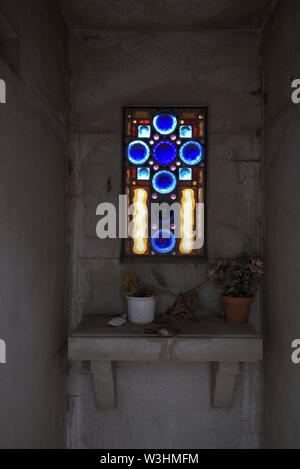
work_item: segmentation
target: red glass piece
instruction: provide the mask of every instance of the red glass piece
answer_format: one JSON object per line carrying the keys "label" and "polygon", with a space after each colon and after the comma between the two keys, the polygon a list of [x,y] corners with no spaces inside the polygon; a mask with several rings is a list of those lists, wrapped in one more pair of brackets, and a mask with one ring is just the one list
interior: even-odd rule
{"label": "red glass piece", "polygon": [[132,128],[132,133],[133,137],[136,137],[137,135],[137,128],[138,127],[134,126]]}
{"label": "red glass piece", "polygon": [[150,124],[150,121],[148,120],[140,120],[140,124]]}
{"label": "red glass piece", "polygon": [[136,170],[134,167],[132,170],[132,178],[135,179],[136,179]]}
{"label": "red glass piece", "polygon": [[197,126],[193,127],[193,137],[197,137],[198,136],[197,127],[195,127]]}

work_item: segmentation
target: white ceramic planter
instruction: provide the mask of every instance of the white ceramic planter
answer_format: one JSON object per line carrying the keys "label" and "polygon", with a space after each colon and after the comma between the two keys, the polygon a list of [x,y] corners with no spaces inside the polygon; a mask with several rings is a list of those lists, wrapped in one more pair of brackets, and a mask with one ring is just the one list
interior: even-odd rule
{"label": "white ceramic planter", "polygon": [[126,297],[127,302],[128,318],[130,322],[137,324],[147,324],[153,322],[155,318],[156,303],[156,299],[153,297],[137,298],[139,297]]}

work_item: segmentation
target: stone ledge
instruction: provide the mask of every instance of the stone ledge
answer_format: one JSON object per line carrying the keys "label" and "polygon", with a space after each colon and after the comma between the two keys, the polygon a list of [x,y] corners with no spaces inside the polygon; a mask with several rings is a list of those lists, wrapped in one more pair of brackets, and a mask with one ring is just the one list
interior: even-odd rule
{"label": "stone ledge", "polygon": [[196,323],[189,330],[188,323],[185,329],[176,337],[166,338],[159,337],[154,334],[149,336],[144,333],[145,326],[127,324],[121,328],[110,328],[107,324],[108,317],[104,315],[86,317],[69,339],[69,359],[90,362],[90,372],[92,373],[97,404],[99,408],[114,408],[116,404],[115,399],[115,385],[114,362],[130,361],[134,362],[145,361],[194,361],[211,362],[212,401],[213,407],[227,408],[231,406],[235,385],[236,377],[239,372],[240,362],[255,361],[261,360],[263,355],[262,340],[250,325],[234,325],[226,323],[222,318],[206,318]]}

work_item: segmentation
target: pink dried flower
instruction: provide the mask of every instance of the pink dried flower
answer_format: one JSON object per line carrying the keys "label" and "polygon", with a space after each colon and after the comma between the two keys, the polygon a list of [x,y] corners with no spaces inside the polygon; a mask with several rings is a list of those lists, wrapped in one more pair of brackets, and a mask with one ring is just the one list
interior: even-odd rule
{"label": "pink dried flower", "polygon": [[252,257],[250,266],[250,271],[254,273],[263,274],[264,272],[264,265],[263,260],[259,257],[256,256]]}
{"label": "pink dried flower", "polygon": [[207,270],[206,277],[207,280],[214,280],[217,275],[217,266],[215,265],[210,266]]}

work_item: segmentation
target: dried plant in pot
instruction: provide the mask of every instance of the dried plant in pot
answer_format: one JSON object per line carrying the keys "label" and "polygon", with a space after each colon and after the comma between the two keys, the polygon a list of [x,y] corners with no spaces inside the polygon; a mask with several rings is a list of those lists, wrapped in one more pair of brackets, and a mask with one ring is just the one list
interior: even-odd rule
{"label": "dried plant in pot", "polygon": [[263,261],[259,256],[254,255],[244,252],[237,258],[233,260],[224,259],[209,267],[207,274],[207,279],[223,285],[224,288],[222,296],[223,309],[227,321],[233,323],[247,323],[255,292],[257,288],[260,277],[263,273],[264,266]]}
{"label": "dried plant in pot", "polygon": [[155,319],[155,314],[157,298],[156,294],[151,288],[144,286],[134,273],[126,273],[123,278],[122,290],[122,294],[125,298],[127,303],[127,312],[129,321],[136,324],[147,324],[152,323]]}

